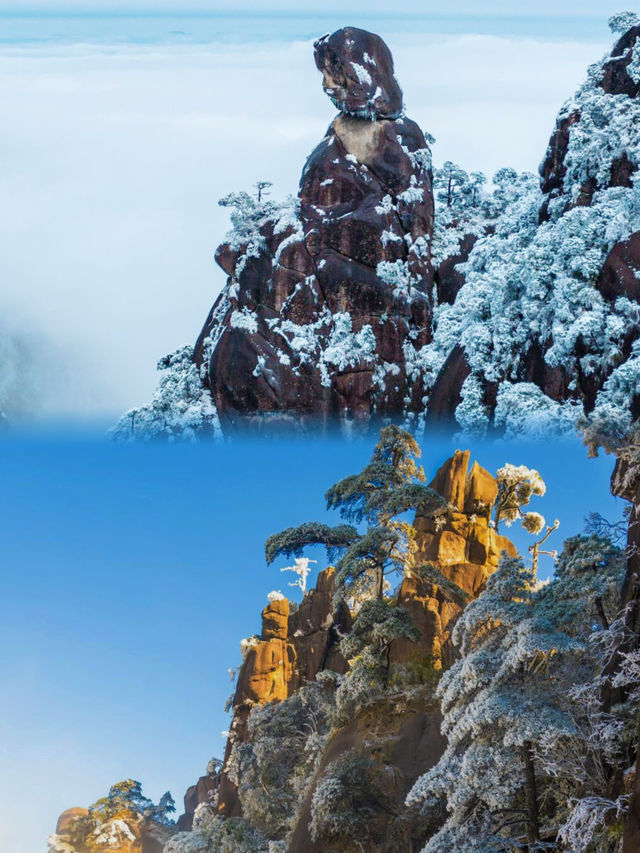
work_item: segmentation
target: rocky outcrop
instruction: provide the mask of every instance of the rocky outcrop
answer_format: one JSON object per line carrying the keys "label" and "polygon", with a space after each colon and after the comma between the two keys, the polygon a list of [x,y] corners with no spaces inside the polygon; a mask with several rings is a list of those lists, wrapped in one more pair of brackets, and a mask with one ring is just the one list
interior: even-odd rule
{"label": "rocky outcrop", "polygon": [[315,62],[323,76],[323,88],[340,111],[303,168],[298,198],[283,206],[240,193],[224,201],[232,207],[233,231],[216,252],[216,260],[229,277],[203,328],[192,354],[166,358],[161,366],[167,373],[151,406],[126,414],[115,433],[120,437],[226,431],[244,426],[314,425],[340,420],[366,422],[373,417],[420,412],[424,390],[407,362],[407,343],[418,349],[430,340],[433,278],[429,256],[434,211],[430,152],[423,131],[403,113],[402,92],[394,75],[392,55],[380,36],[348,26],[315,42]]}
{"label": "rocky outcrop", "polygon": [[596,285],[598,290],[609,302],[613,302],[620,296],[636,302],[640,302],[640,231],[631,235],[628,240],[615,244],[610,252],[600,273]]}
{"label": "rocky outcrop", "polygon": [[415,412],[421,407],[421,390],[409,377],[402,345],[409,339],[418,347],[429,339],[431,313],[428,241],[433,225],[430,157],[425,136],[415,123],[402,116],[402,93],[394,76],[391,53],[379,37],[356,28],[345,28],[315,43],[315,62],[323,74],[323,87],[340,112],[303,168],[297,205],[286,221],[266,217],[252,246],[234,236],[217,250],[217,260],[230,277],[195,347],[195,361],[203,372],[224,426],[288,416],[323,420],[337,417],[357,420],[405,411],[407,395]]}
{"label": "rocky outcrop", "polygon": [[315,60],[318,70],[322,72],[324,90],[341,113],[373,120],[401,118],[403,111],[403,96],[394,74],[392,55],[386,45],[378,36],[360,29],[348,27],[321,38],[315,44]]}
{"label": "rocky outcrop", "polygon": [[315,588],[308,591],[299,606],[294,609],[286,598],[273,599],[263,610],[261,634],[245,641],[244,661],[239,671],[233,702],[233,717],[222,771],[209,774],[189,789],[185,797],[185,813],[179,818],[179,828],[191,829],[194,811],[200,803],[211,802],[216,794],[218,810],[227,817],[239,816],[241,810],[235,786],[225,771],[233,745],[246,739],[249,713],[254,706],[287,699],[325,668],[343,674],[348,666],[338,648],[339,635],[351,629],[351,615],[345,604],[334,605],[335,572],[332,567],[319,573]]}
{"label": "rocky outcrop", "polygon": [[442,260],[434,270],[434,281],[438,303],[444,303],[453,304],[464,282],[464,274],[460,268],[468,259],[478,239],[478,235],[469,233],[463,236],[456,252]]}
{"label": "rocky outcrop", "polygon": [[[515,548],[508,539],[495,534],[489,521],[498,490],[496,480],[475,462],[469,471],[470,453],[457,451],[437,472],[430,486],[447,500],[447,507],[436,515],[417,515],[414,522],[418,551],[414,570],[404,576],[396,602],[408,610],[420,634],[417,642],[402,638],[392,642],[389,659],[392,664],[404,665],[427,675],[429,669],[436,670],[452,661],[451,630],[464,605],[481,591],[487,578],[496,567],[502,550],[515,557]],[[351,753],[371,762],[379,776],[384,779],[385,803],[375,802],[376,791],[369,791],[371,819],[365,836],[359,839],[359,849],[373,853],[395,853],[399,850],[419,850],[425,842],[423,838],[413,838],[416,827],[411,816],[404,809],[405,797],[416,779],[438,761],[447,743],[440,731],[441,718],[437,703],[430,703],[422,696],[409,701],[399,696],[381,700],[361,711],[330,738],[309,788],[289,844],[289,853],[336,853],[355,849],[351,840],[316,834],[315,839],[310,829],[315,792],[334,771],[334,766]],[[430,563],[449,584],[446,588],[420,576],[419,567],[426,562]]]}
{"label": "rocky outcrop", "polygon": [[[452,663],[451,630],[463,607],[480,593],[489,575],[497,568],[502,551],[516,557],[516,551],[511,541],[495,532],[490,520],[498,490],[496,479],[475,461],[469,471],[470,452],[456,451],[453,457],[445,462],[429,485],[448,501],[448,508],[435,515],[417,515],[414,521],[417,545],[416,570],[406,575],[399,590],[398,602],[408,610],[420,632],[418,644],[404,638],[394,641],[390,660],[400,663],[430,659],[436,668]],[[434,579],[421,576],[419,568],[425,564],[433,567],[454,586],[445,588]]]}
{"label": "rocky outcrop", "polygon": [[349,630],[351,617],[341,604],[335,611],[333,601],[335,582],[335,571],[330,567],[319,574],[316,588],[309,591],[298,608],[292,611],[286,598],[272,600],[262,612],[262,630],[260,636],[248,641],[248,649],[238,676],[237,685],[233,704],[235,708],[285,699],[305,683],[314,679],[317,673],[331,661],[334,671],[345,671],[346,665],[337,652],[336,627]]}
{"label": "rocky outcrop", "polygon": [[640,36],[640,26],[635,25],[623,34],[614,47],[610,57],[604,64],[603,74],[600,85],[606,93],[615,95],[622,94],[635,98],[640,94],[640,80],[636,69],[631,72],[631,65],[634,58],[633,51],[637,40]]}
{"label": "rocky outcrop", "polygon": [[[457,451],[438,471],[430,484],[447,502],[436,514],[418,514],[414,520],[416,551],[413,570],[407,572],[398,590],[397,603],[408,610],[419,633],[418,641],[402,638],[392,641],[388,663],[415,670],[422,679],[452,662],[451,630],[464,605],[482,591],[487,578],[496,567],[502,550],[515,557],[515,548],[509,540],[495,533],[489,518],[499,490],[493,476],[475,462],[471,467],[469,451]],[[308,591],[296,609],[285,598],[275,598],[263,609],[261,634],[244,642],[244,660],[238,675],[233,704],[233,718],[222,770],[202,778],[185,796],[185,813],[178,822],[181,829],[190,829],[197,805],[215,800],[218,813],[227,818],[243,816],[242,794],[229,776],[235,748],[251,740],[250,714],[253,707],[285,701],[325,670],[345,674],[349,666],[339,650],[339,639],[351,630],[352,616],[345,603],[334,604],[335,572],[331,567],[319,573],[315,589]],[[358,714],[331,737],[315,775],[318,782],[336,759],[351,749],[382,763],[393,780],[393,794],[399,805],[415,780],[439,759],[443,745],[438,708],[421,697],[398,706],[386,699]],[[311,842],[308,817],[315,784],[312,780],[291,843],[290,852],[323,853],[335,849],[323,841]],[[380,838],[392,832],[387,816],[378,816]],[[411,833],[410,825],[394,826],[393,833]],[[392,853],[394,841],[376,848]]]}
{"label": "rocky outcrop", "polygon": [[116,437],[199,437],[242,429],[364,427],[380,418],[394,418],[417,427],[454,421],[468,431],[519,434],[569,433],[585,420],[629,423],[640,414],[639,240],[635,179],[640,163],[640,26],[629,29],[560,112],[540,169],[539,181],[504,168],[496,174],[491,195],[454,163],[436,172],[436,214],[430,152],[424,132],[405,115],[389,49],[378,36],[349,26],[315,42],[315,60],[326,92],[339,112],[303,168],[298,196],[283,205],[239,192],[222,201],[231,207],[233,229],[215,255],[229,279],[207,319],[194,348],[185,347],[160,361],[163,376],[151,405],[126,413],[115,430]]}
{"label": "rocky outcrop", "polygon": [[103,822],[96,828],[89,818],[89,809],[76,807],[67,810],[61,814],[58,820],[55,834],[48,839],[50,853],[162,853],[165,845],[175,831],[173,827],[160,824],[152,820],[138,816],[119,815]]}
{"label": "rocky outcrop", "polygon": [[297,681],[296,665],[297,659],[295,646],[288,639],[289,602],[285,599],[273,601],[263,610],[261,638],[251,644],[239,674],[234,707],[245,703],[258,704],[271,701],[280,701],[288,697],[295,688]]}
{"label": "rocky outcrop", "polygon": [[206,774],[198,778],[196,783],[188,788],[184,796],[184,811],[177,821],[177,829],[181,831],[190,831],[193,827],[193,817],[198,806],[202,803],[213,803],[220,786],[220,775],[218,762],[214,760],[208,765]]}

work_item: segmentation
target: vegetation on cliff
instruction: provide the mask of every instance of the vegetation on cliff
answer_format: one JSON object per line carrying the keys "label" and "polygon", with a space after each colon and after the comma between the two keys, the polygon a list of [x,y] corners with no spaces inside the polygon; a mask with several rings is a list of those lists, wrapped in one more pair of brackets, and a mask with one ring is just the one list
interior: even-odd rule
{"label": "vegetation on cliff", "polygon": [[106,796],[98,800],[87,809],[77,808],[67,811],[60,817],[56,831],[48,840],[50,853],[103,853],[108,850],[120,851],[120,853],[160,853],[173,830],[173,820],[169,817],[175,810],[174,802],[169,792],[165,793],[157,804],[143,795],[140,783],[132,779],[126,779],[112,786]]}
{"label": "vegetation on cliff", "polygon": [[[349,602],[352,620],[347,630],[336,632],[341,660],[349,663],[340,673],[321,662],[315,674],[281,701],[247,703],[236,696],[235,724],[222,772],[223,784],[214,798],[197,806],[193,832],[175,835],[166,853],[245,851],[268,853],[383,852],[550,850],[614,853],[620,846],[633,778],[630,771],[637,746],[637,653],[628,652],[614,674],[607,672],[612,652],[625,630],[621,604],[627,554],[612,542],[606,522],[598,520],[598,532],[569,538],[558,556],[539,547],[558,528],[527,508],[532,497],[542,498],[546,487],[539,473],[524,466],[505,464],[494,479],[459,454],[444,464],[428,488],[416,460],[420,450],[408,434],[394,427],[384,429],[369,466],[328,490],[326,500],[356,526],[316,527],[312,523],[277,534],[266,543],[267,559],[301,553],[307,545],[321,543],[338,559],[373,531],[387,528],[403,538],[402,558],[389,565],[400,573],[401,585],[379,584],[384,561],[370,552],[354,577],[373,579],[353,587],[353,573],[336,574],[335,602]],[[455,530],[466,532],[466,553],[477,548],[480,518],[497,543],[496,523],[519,523],[534,536],[531,563],[525,564],[507,540],[500,540],[503,557],[488,557],[479,582],[457,560]],[[540,583],[535,572],[543,552],[557,561],[552,581]],[[415,523],[406,521],[402,510],[418,506]],[[451,642],[451,655],[443,655],[444,643]],[[425,552],[437,557],[425,563]]]}
{"label": "vegetation on cliff", "polygon": [[[347,27],[315,43],[315,54],[327,94],[341,111],[303,169],[299,198],[280,203],[236,192],[221,201],[230,207],[233,228],[216,255],[229,279],[206,322],[196,346],[179,350],[159,363],[165,373],[151,404],[125,414],[115,432],[119,438],[160,436],[190,438],[230,431],[247,422],[296,425],[393,417],[416,430],[442,418],[478,435],[496,428],[510,435],[569,433],[587,424],[618,437],[628,432],[639,412],[640,354],[640,232],[637,227],[640,210],[640,17],[624,12],[609,21],[617,40],[611,52],[589,68],[585,81],[561,110],[537,176],[503,167],[491,179],[449,161],[434,171],[429,146],[435,141],[396,110],[374,110],[377,93],[392,89],[402,103],[389,50],[377,35]],[[362,99],[371,85],[370,102]]]}

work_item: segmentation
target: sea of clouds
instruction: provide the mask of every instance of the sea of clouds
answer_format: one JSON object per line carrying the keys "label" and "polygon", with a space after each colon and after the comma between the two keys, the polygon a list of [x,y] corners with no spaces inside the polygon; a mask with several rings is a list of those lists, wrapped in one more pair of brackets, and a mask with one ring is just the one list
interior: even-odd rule
{"label": "sea of clouds", "polygon": [[[274,181],[273,195],[294,194],[305,158],[320,140],[334,114],[314,65],[311,40],[243,42],[240,33],[236,43],[128,44],[11,43],[0,46],[0,101],[3,106],[3,132],[0,138],[0,338],[0,402],[11,415],[35,414],[40,418],[100,418],[106,423],[123,411],[149,399],[156,384],[155,365],[161,355],[194,340],[224,279],[212,256],[228,227],[227,213],[216,201],[233,190],[249,189],[258,178]],[[543,155],[559,107],[583,77],[587,66],[608,48],[608,39],[581,41],[472,35],[383,34],[393,50],[409,116],[436,137],[434,162],[452,159],[469,169],[491,172],[504,165],[535,171]]]}

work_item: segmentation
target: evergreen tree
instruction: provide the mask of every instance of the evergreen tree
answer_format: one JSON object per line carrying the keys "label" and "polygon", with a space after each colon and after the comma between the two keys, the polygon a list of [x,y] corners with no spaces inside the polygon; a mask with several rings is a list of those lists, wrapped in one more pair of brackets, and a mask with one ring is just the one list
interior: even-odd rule
{"label": "evergreen tree", "polygon": [[424,484],[424,470],[416,463],[420,450],[414,438],[406,431],[394,425],[383,428],[370,461],[361,472],[343,479],[331,487],[326,494],[327,509],[336,509],[345,520],[357,524],[366,523],[366,530],[360,533],[353,525],[343,524],[333,527],[311,521],[269,537],[265,546],[267,562],[272,563],[278,555],[300,556],[306,547],[318,544],[325,545],[330,559],[340,555],[337,565],[337,592],[340,597],[358,602],[373,597],[381,601],[384,596],[386,575],[395,572],[403,573],[411,563],[414,534],[413,525],[399,517],[411,510],[419,509],[430,511],[445,505],[444,499]]}
{"label": "evergreen tree", "polygon": [[[344,683],[340,686],[359,694],[359,689],[353,690],[354,683],[359,680],[368,680],[374,686],[380,684],[386,687],[389,681],[390,665],[390,652],[393,641],[402,637],[415,641],[419,639],[419,633],[406,609],[377,599],[371,599],[364,603],[353,626],[352,631],[341,641],[341,650],[347,660],[351,661],[350,684]],[[342,697],[338,696],[339,705]]]}
{"label": "evergreen tree", "polygon": [[498,570],[489,578],[485,592],[467,607],[454,629],[453,639],[463,657],[444,673],[437,689],[444,717],[443,730],[449,742],[442,760],[415,784],[407,801],[421,803],[427,812],[445,801],[450,816],[425,848],[425,853],[453,849],[461,851],[495,851],[513,849],[534,849],[539,837],[539,804],[534,758],[534,746],[550,731],[564,734],[572,731],[572,720],[558,708],[552,679],[546,676],[548,661],[575,648],[576,642],[558,630],[534,607],[535,589],[533,574],[519,559],[503,558]]}
{"label": "evergreen tree", "polygon": [[107,796],[99,799],[88,808],[91,816],[101,823],[119,817],[138,819],[144,817],[159,823],[170,825],[173,821],[167,816],[175,810],[175,804],[170,792],[165,792],[158,804],[154,804],[152,800],[143,795],[140,782],[132,779],[127,779],[115,784],[111,787]]}
{"label": "evergreen tree", "polygon": [[517,466],[507,463],[497,471],[496,478],[498,485],[498,493],[494,508],[494,524],[497,532],[500,523],[504,520],[508,527],[515,521],[519,520],[524,528],[532,534],[537,534],[544,528],[545,520],[543,516],[536,512],[524,512],[523,507],[528,505],[533,495],[542,496],[546,493],[546,486],[538,471],[522,466]]}
{"label": "evergreen tree", "polygon": [[437,201],[448,209],[461,211],[468,207],[476,207],[480,205],[482,189],[487,180],[482,173],[473,173],[469,174],[460,166],[450,161],[446,161],[441,168],[434,170],[434,192]]}
{"label": "evergreen tree", "polygon": [[[607,797],[614,752],[620,749],[621,723],[601,708],[599,672],[607,655],[598,654],[591,639],[593,630],[611,620],[617,606],[624,568],[622,552],[602,537],[579,537],[567,540],[551,583],[540,585],[532,568],[525,568],[520,560],[502,558],[499,569],[489,578],[485,592],[465,609],[453,633],[462,657],[442,677],[439,688],[448,747],[441,761],[415,785],[408,799],[430,814],[445,802],[449,815],[445,824],[426,846],[428,853],[450,848],[462,851],[498,851],[516,849],[542,849],[558,836],[574,842],[596,831],[603,814],[615,814],[621,804]],[[616,849],[605,845],[594,849],[605,851]],[[567,849],[587,850],[587,844]],[[596,803],[599,819],[592,819]],[[544,831],[540,815],[544,808]]]}

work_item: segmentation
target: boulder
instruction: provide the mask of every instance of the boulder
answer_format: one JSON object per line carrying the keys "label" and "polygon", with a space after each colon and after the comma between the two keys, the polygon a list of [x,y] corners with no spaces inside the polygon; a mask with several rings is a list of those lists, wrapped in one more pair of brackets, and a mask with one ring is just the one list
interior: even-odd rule
{"label": "boulder", "polygon": [[346,114],[369,119],[394,119],[402,116],[403,106],[402,92],[394,75],[393,58],[384,41],[378,35],[353,27],[345,27],[314,42],[314,54],[316,65],[323,75],[323,88],[338,110]]}
{"label": "boulder", "polygon": [[73,807],[66,810],[59,816],[56,826],[56,834],[62,835],[71,829],[73,824],[78,818],[87,817],[89,813],[88,809],[80,807]]}
{"label": "boulder", "polygon": [[285,598],[271,601],[264,609],[262,613],[262,635],[263,639],[286,639],[288,635],[288,623],[290,608],[289,601]]}

